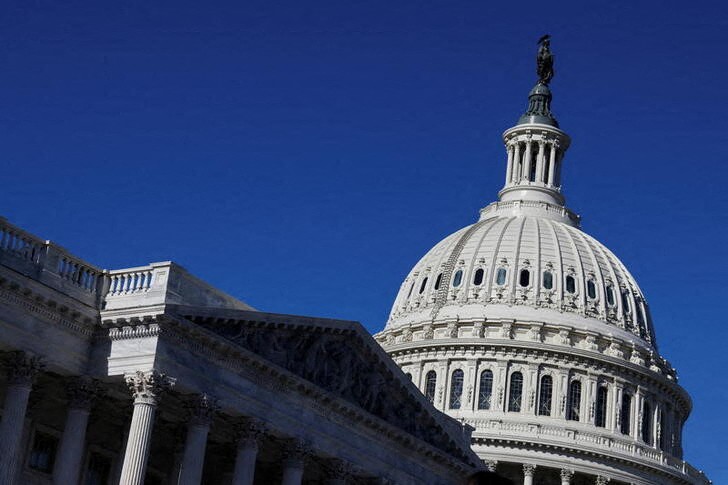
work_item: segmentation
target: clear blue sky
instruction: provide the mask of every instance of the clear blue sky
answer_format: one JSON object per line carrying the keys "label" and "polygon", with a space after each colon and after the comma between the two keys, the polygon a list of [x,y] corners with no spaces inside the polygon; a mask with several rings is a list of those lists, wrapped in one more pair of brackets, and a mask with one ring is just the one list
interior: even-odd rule
{"label": "clear blue sky", "polygon": [[553,110],[573,141],[563,174],[569,206],[584,216],[584,229],[611,248],[635,274],[650,302],[662,352],[673,362],[696,405],[685,434],[686,457],[718,483],[728,482],[726,404],[728,392],[726,265],[728,114],[727,87],[728,9],[723,2],[562,2],[404,1],[57,2],[39,1],[4,2],[0,22],[0,130],[3,184],[0,193],[0,213],[18,225],[57,242],[101,267],[118,268],[171,259],[217,286],[262,310],[357,319],[373,332],[382,328],[400,283],[416,260],[441,238],[476,219],[478,209],[492,200],[503,183],[505,157],[499,134],[517,121],[534,81],[535,42],[542,33],[552,33],[556,62]]}

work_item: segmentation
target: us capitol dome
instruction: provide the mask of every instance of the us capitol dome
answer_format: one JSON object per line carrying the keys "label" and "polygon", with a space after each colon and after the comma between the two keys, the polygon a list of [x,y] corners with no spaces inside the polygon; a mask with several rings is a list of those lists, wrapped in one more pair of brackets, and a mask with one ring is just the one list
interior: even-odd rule
{"label": "us capitol dome", "polygon": [[691,410],[691,398],[678,383],[675,370],[660,353],[646,297],[626,267],[608,248],[580,229],[580,217],[566,207],[560,178],[570,140],[551,112],[552,57],[547,39],[542,39],[538,57],[539,81],[529,94],[527,112],[503,136],[507,154],[505,184],[496,201],[481,209],[478,221],[444,238],[418,261],[402,283],[384,330],[375,338],[436,407],[473,428],[472,447],[489,468],[523,485],[614,484],[659,485],[711,483],[703,474],[683,460],[682,428]]}

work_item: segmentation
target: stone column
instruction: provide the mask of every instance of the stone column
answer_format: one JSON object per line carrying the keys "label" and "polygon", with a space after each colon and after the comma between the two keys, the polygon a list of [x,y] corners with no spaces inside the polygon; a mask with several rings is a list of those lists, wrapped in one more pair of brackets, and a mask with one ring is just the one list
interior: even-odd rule
{"label": "stone column", "polygon": [[536,174],[535,181],[541,183],[545,183],[544,168],[545,170],[545,141],[541,140],[538,142],[539,148],[537,156]]}
{"label": "stone column", "polygon": [[506,186],[510,184],[512,176],[513,171],[514,157],[514,148],[512,144],[507,145],[507,152],[508,156],[507,165],[506,178],[505,182]]}
{"label": "stone column", "polygon": [[574,474],[574,470],[568,469],[561,469],[560,471],[561,485],[570,485],[572,479]]}
{"label": "stone column", "polygon": [[524,481],[522,485],[533,485],[533,478],[535,473],[536,465],[530,464],[523,464]]}
{"label": "stone column", "polygon": [[258,449],[258,442],[260,435],[264,433],[265,428],[262,422],[251,418],[245,418],[238,427],[237,432],[237,450],[232,482],[231,485],[253,485],[255,472]]}
{"label": "stone column", "polygon": [[324,483],[326,485],[346,485],[351,473],[351,468],[350,464],[342,460],[334,459],[329,462],[327,469],[327,477]]}
{"label": "stone column", "polygon": [[39,357],[30,356],[23,352],[14,352],[10,358],[8,373],[8,385],[4,403],[2,419],[0,423],[0,483],[10,485],[15,483],[18,464],[20,460],[18,455],[22,437],[29,396],[37,373],[44,367]]}
{"label": "stone column", "polygon": [[530,139],[526,143],[525,154],[523,158],[524,163],[522,165],[523,167],[521,177],[522,180],[530,180],[531,162],[532,164],[532,143]]}
{"label": "stone column", "polygon": [[595,485],[607,485],[611,480],[610,478],[599,475],[597,475],[595,481]]}
{"label": "stone column", "polygon": [[281,485],[301,485],[303,476],[305,459],[310,451],[309,445],[305,441],[298,439],[294,439],[288,442],[284,450],[283,471]]}
{"label": "stone column", "polygon": [[85,437],[91,409],[96,398],[100,392],[100,388],[97,382],[88,378],[79,378],[69,383],[67,390],[69,401],[69,408],[53,472],[53,483],[61,485],[78,483],[85,445]]}
{"label": "stone column", "polygon": [[218,407],[215,399],[206,394],[200,394],[188,408],[190,415],[188,422],[187,434],[180,472],[179,485],[199,485],[201,482],[204,464],[206,445],[207,439],[214,414]]}
{"label": "stone column", "polygon": [[520,180],[522,168],[521,147],[521,143],[517,142],[515,144],[513,163],[512,162],[513,168],[511,182],[516,182]]}
{"label": "stone column", "polygon": [[175,380],[154,370],[147,372],[138,371],[134,374],[125,376],[126,382],[130,389],[134,398],[134,406],[122,469],[120,483],[127,485],[143,485],[145,477],[150,445],[156,410],[163,394],[174,386]]}
{"label": "stone column", "polygon": [[559,145],[555,141],[551,143],[550,155],[549,168],[547,178],[547,185],[553,186],[555,182],[556,164],[556,153]]}

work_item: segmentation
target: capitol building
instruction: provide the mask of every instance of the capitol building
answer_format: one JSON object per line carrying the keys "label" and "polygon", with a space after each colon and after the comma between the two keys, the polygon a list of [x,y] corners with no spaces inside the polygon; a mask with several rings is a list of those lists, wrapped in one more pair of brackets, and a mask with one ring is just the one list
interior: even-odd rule
{"label": "capitol building", "polygon": [[627,268],[610,250],[580,229],[580,217],[567,207],[561,182],[570,140],[551,112],[552,59],[547,39],[542,39],[538,66],[539,80],[529,94],[527,111],[505,133],[505,183],[496,201],[481,209],[476,222],[444,238],[417,262],[401,285],[384,330],[372,336],[357,322],[263,312],[199,279],[174,262],[162,262],[115,270],[102,269],[56,244],[0,218],[0,485],[218,485],[462,485],[475,470],[489,469],[519,485],[705,485],[711,481],[683,459],[682,430],[693,406],[668,360],[660,354],[647,300]]}

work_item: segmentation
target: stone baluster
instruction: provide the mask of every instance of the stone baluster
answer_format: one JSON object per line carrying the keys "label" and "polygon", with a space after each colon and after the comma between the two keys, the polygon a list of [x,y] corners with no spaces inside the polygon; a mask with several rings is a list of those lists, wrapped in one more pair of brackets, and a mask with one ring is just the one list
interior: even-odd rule
{"label": "stone baluster", "polygon": [[338,459],[334,459],[330,461],[327,471],[327,477],[325,481],[325,485],[346,485],[348,480],[351,475],[352,467],[348,462]]}
{"label": "stone baluster", "polygon": [[10,485],[15,483],[18,464],[20,460],[18,455],[24,426],[28,402],[33,383],[38,372],[43,368],[43,364],[39,358],[30,356],[23,352],[14,352],[11,357],[8,370],[8,385],[4,403],[2,421],[0,421],[0,483]]}
{"label": "stone baluster", "polygon": [[516,182],[521,179],[522,164],[523,166],[521,155],[521,143],[517,142],[515,144],[515,149],[513,161],[513,171],[511,175],[512,177],[510,182]]}
{"label": "stone baluster", "polygon": [[261,436],[265,431],[265,427],[263,423],[257,420],[250,418],[245,418],[238,427],[237,432],[237,450],[232,482],[231,485],[252,485],[254,481],[255,472],[258,449],[258,442]]}
{"label": "stone baluster", "polygon": [[91,409],[95,400],[100,393],[99,383],[89,378],[78,378],[69,383],[67,389],[69,400],[69,408],[53,472],[53,483],[60,485],[78,483],[85,445],[85,438]]}
{"label": "stone baluster", "polygon": [[310,447],[305,441],[298,439],[293,439],[288,442],[284,450],[283,457],[283,462],[282,485],[301,485],[304,471],[305,460],[310,451]]}
{"label": "stone baluster", "polygon": [[570,485],[572,479],[574,475],[574,470],[568,469],[561,469],[560,472],[561,485]]}
{"label": "stone baluster", "polygon": [[595,481],[595,485],[606,485],[612,480],[609,478],[601,475],[597,475]]}
{"label": "stone baluster", "polygon": [[130,389],[134,398],[134,405],[122,470],[120,482],[126,485],[143,485],[145,477],[156,411],[163,394],[174,386],[175,380],[156,371],[143,372],[138,370],[136,373],[125,377],[126,382]]}
{"label": "stone baluster", "polygon": [[508,159],[507,160],[506,183],[508,186],[512,177],[514,161],[514,146],[510,143],[507,148]]}
{"label": "stone baluster", "polygon": [[188,422],[187,434],[180,472],[179,485],[199,485],[202,479],[207,439],[214,415],[218,407],[216,399],[206,394],[200,394],[188,408],[190,414]]}
{"label": "stone baluster", "polygon": [[533,485],[533,482],[536,466],[537,465],[524,463],[523,466],[524,480],[523,485]]}

